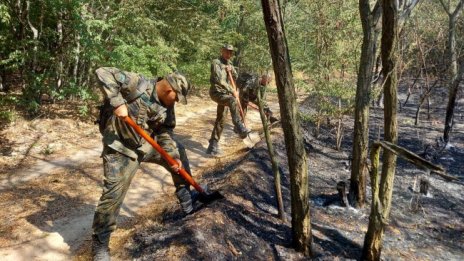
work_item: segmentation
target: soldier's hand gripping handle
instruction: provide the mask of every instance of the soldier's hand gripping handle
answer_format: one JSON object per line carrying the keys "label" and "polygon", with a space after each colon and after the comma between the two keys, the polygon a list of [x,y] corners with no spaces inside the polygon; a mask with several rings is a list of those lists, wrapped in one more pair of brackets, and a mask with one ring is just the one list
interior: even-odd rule
{"label": "soldier's hand gripping handle", "polygon": [[114,114],[118,117],[122,119],[123,119],[128,116],[128,110],[126,104],[123,104],[119,106],[114,110]]}
{"label": "soldier's hand gripping handle", "polygon": [[173,159],[178,163],[170,166],[171,168],[175,173],[180,175],[179,172],[179,171],[182,167],[182,163],[180,159]]}

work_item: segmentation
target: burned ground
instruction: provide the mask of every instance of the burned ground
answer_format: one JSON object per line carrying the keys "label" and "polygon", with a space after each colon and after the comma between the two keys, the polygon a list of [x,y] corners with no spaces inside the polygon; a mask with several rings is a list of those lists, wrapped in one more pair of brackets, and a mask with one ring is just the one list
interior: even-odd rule
{"label": "burned ground", "polygon": [[[179,209],[169,204],[160,204],[155,207],[157,215],[148,218],[144,225],[140,225],[118,255],[123,259],[128,257],[143,260],[163,259],[170,260],[308,260],[291,248],[291,222],[282,223],[278,218],[271,167],[265,142],[261,141],[250,151],[245,152],[243,157],[203,173],[203,178],[224,195],[224,199],[202,208],[190,216],[183,217]],[[464,256],[464,207],[463,184],[445,181],[440,177],[426,172],[399,158],[396,173],[392,207],[389,224],[384,235],[382,257],[386,260],[462,260]],[[350,171],[347,165],[351,143],[352,123],[347,124],[342,150],[334,151],[335,143],[330,127],[324,126],[318,139],[313,136],[314,128],[309,122],[303,126],[305,138],[310,142],[309,160],[311,217],[315,260],[359,259],[367,227],[370,208],[370,184],[367,189],[369,203],[362,209],[341,207],[336,194],[336,185],[339,180],[349,182]],[[411,99],[409,105],[404,106],[399,114],[399,145],[424,156],[425,147],[438,147],[439,138],[442,134],[442,125],[435,122],[444,113],[443,108],[433,111],[431,120],[422,120],[419,127],[414,126],[415,105]],[[429,159],[445,168],[448,174],[464,179],[464,141],[463,130],[458,127],[453,134],[452,146],[434,154]],[[282,130],[278,126],[271,132],[281,167],[285,210],[289,221],[291,212],[290,205],[289,176]],[[383,121],[383,109],[371,108],[371,140],[376,140]],[[419,179],[426,179],[430,184],[429,195],[418,194]],[[309,106],[303,102],[301,107]]]}

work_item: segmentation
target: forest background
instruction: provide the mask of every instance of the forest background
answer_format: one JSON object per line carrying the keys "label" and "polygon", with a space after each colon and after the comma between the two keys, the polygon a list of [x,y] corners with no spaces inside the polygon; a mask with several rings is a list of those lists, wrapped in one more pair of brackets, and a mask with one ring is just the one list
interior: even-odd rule
{"label": "forest background", "polygon": [[[176,70],[186,73],[197,88],[206,89],[209,84],[209,62],[217,56],[222,43],[233,43],[237,48],[235,63],[240,69],[259,73],[272,68],[266,33],[259,1],[197,1],[193,0],[157,1],[72,1],[44,0],[40,1],[2,0],[0,4],[0,70],[2,90],[9,93],[0,97],[0,120],[13,121],[19,110],[27,112],[30,117],[41,114],[41,103],[64,101],[69,99],[83,101],[76,109],[83,116],[88,115],[94,102],[98,100],[98,90],[95,85],[94,70],[101,66],[113,66],[141,73],[147,76],[158,76]],[[362,31],[357,1],[332,1],[324,2],[300,1],[282,1],[283,15],[296,87],[316,97],[317,115],[305,115],[315,121],[331,116],[336,118],[353,111],[362,40]],[[447,56],[446,49],[448,17],[439,0],[433,1],[421,1],[401,32],[400,39],[401,60],[399,65],[400,81],[407,76],[431,80],[435,78],[446,81]],[[462,34],[457,33],[457,48],[459,57],[463,48]],[[456,32],[462,32],[464,21],[458,17]],[[373,90],[373,97],[381,92],[378,88]],[[340,105],[332,100],[341,100]]]}

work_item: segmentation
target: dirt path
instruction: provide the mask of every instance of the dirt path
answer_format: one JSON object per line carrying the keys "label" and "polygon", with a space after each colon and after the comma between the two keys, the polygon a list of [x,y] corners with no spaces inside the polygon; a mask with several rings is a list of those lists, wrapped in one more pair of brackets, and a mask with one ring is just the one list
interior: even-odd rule
{"label": "dirt path", "polygon": [[[70,120],[58,119],[17,123],[1,133],[5,138],[0,159],[0,201],[2,225],[0,227],[0,260],[69,260],[85,240],[89,240],[91,232],[91,224],[95,207],[101,192],[102,169],[100,155],[102,147],[97,127],[91,124],[80,123]],[[205,152],[216,114],[216,104],[207,98],[192,97],[188,106],[177,106],[177,117],[176,138],[186,147],[194,176],[223,159],[208,156]],[[133,181],[124,202],[119,219],[121,227],[133,221],[146,205],[161,197],[172,196],[174,190],[169,172],[153,164],[143,164]],[[226,157],[246,147],[233,131],[229,118],[220,143]],[[250,111],[247,117],[249,126],[256,129],[260,124],[259,114],[255,111]]]}

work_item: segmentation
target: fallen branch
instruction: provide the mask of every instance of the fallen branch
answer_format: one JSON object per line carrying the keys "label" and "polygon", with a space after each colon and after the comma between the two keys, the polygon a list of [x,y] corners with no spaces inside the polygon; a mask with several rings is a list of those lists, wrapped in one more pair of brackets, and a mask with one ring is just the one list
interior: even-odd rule
{"label": "fallen branch", "polygon": [[438,166],[426,160],[414,153],[406,149],[392,143],[385,141],[376,142],[385,149],[390,151],[419,167],[422,169],[429,170],[430,174],[435,174],[444,178],[448,181],[454,181],[460,184],[464,184],[464,183],[460,182],[458,178],[447,174],[445,170],[440,166]]}

